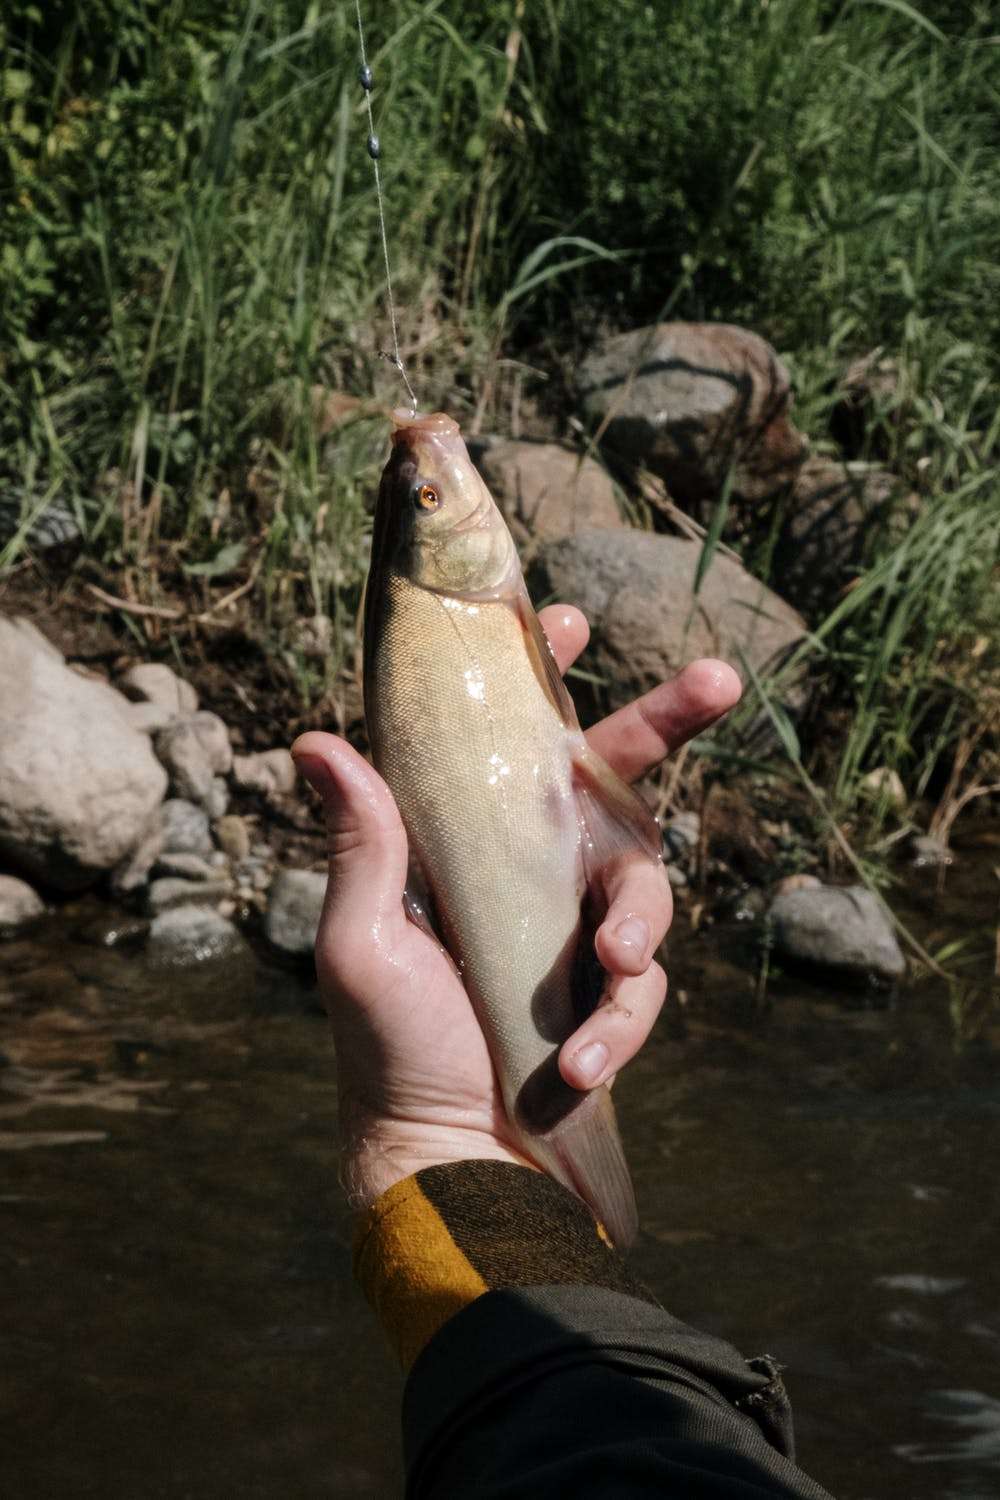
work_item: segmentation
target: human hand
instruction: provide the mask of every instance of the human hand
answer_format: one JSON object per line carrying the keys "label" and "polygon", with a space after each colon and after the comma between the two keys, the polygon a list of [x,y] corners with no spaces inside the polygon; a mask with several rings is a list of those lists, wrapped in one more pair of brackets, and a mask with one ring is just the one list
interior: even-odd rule
{"label": "human hand", "polygon": [[[321,990],[333,1024],[337,1057],[344,1181],[353,1203],[365,1206],[396,1182],[425,1166],[472,1158],[524,1162],[511,1140],[487,1046],[460,977],[441,945],[405,917],[402,896],[407,874],[407,837],[390,790],[372,768],[344,739],[309,731],[291,747],[296,763],[324,802],[331,872],[315,950]],[[585,1090],[608,1080],[638,1051],[650,1032],[666,995],[666,975],[652,958],[673,916],[670,889],[662,871],[644,862],[631,862],[610,873],[604,893],[607,909],[595,936],[596,952],[610,979],[600,1005],[560,1049],[559,1066],[566,1083]],[[740,696],[740,681],[731,666],[704,659],[588,730],[587,741],[625,781],[635,781],[731,708]],[[563,673],[585,647],[590,631],[582,614],[570,606],[549,606],[539,616]]]}

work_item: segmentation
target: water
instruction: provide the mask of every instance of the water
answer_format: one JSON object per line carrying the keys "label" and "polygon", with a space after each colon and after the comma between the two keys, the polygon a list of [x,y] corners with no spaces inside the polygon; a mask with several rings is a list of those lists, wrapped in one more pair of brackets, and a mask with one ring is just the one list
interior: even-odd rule
{"label": "water", "polygon": [[[31,936],[0,949],[0,1231],[5,1356],[0,1374],[0,1492],[14,1500],[99,1496],[104,1500],[397,1496],[401,1488],[396,1427],[401,1381],[350,1276],[350,1222],[337,1191],[331,1049],[310,983],[256,958],[182,977],[150,971],[139,954],[94,946],[99,907],[80,903]],[[843,1500],[903,1493],[915,1500],[984,1500],[1000,1489],[1000,1299],[999,1295],[1000,1015],[974,993],[956,998],[932,983],[908,989],[895,1002],[779,977],[761,1001],[734,927],[691,935],[680,918],[671,952],[673,1007],[616,1091],[643,1213],[635,1270],[675,1314],[782,1361],[795,1404],[801,1462]],[[994,850],[968,850],[938,903],[925,876],[905,904],[927,940],[968,935],[972,976],[986,977],[995,916]]]}

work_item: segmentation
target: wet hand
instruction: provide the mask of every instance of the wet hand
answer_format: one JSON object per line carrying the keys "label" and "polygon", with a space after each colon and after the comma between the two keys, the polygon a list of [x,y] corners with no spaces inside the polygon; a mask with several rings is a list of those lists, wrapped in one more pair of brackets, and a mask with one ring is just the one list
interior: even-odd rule
{"label": "wet hand", "polygon": [[[292,747],[299,768],[322,797],[328,830],[330,878],[315,951],[321,988],[333,1022],[337,1055],[345,1184],[352,1199],[362,1205],[411,1172],[432,1164],[471,1158],[523,1161],[506,1136],[504,1112],[486,1045],[459,976],[439,944],[405,917],[401,898],[407,875],[407,839],[391,793],[372,767],[342,739],[311,731]],[[601,1004],[560,1050],[560,1069],[568,1084],[585,1089],[607,1080],[639,1050],[655,1022],[666,992],[666,976],[653,957],[671,919],[670,889],[662,869],[631,860],[608,874],[595,949],[610,978]],[[736,672],[719,661],[701,661],[587,731],[588,741],[624,780],[635,781],[732,707],[741,692]],[[551,605],[540,616],[563,673],[587,644],[588,628],[579,610]]]}

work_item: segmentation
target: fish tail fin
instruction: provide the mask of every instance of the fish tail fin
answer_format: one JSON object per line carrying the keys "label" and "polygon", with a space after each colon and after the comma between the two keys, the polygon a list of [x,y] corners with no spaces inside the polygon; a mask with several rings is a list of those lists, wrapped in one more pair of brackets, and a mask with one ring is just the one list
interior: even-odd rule
{"label": "fish tail fin", "polygon": [[607,1087],[601,1086],[590,1091],[556,1127],[542,1134],[526,1136],[523,1143],[527,1153],[552,1175],[584,1200],[604,1227],[616,1247],[623,1248],[632,1243],[637,1232],[638,1220],[633,1186],[617,1126],[614,1105]]}

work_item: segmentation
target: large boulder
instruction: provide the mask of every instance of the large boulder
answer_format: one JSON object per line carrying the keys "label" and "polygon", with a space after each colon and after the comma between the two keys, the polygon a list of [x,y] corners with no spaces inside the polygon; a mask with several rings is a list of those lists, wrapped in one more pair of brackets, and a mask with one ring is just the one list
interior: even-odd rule
{"label": "large boulder", "polygon": [[551,540],[591,528],[617,529],[623,526],[612,480],[604,468],[594,460],[555,443],[494,439],[469,443],[478,468],[518,542]]}
{"label": "large boulder", "polygon": [[619,454],[661,476],[674,499],[695,509],[718,495],[732,465],[734,493],[749,501],[761,500],[790,482],[807,452],[808,442],[790,421],[791,392],[788,373],[770,344],[750,331],[728,324],[666,323],[610,337],[595,348],[581,363],[577,385],[591,425],[604,424],[604,441]]}
{"label": "large boulder", "polygon": [[123,861],[146,835],[166,789],[167,777],[151,749],[149,738],[129,724],[122,696],[108,684],[70,670],[57,650],[26,621],[0,617],[0,857],[48,886],[67,891],[83,888]]}
{"label": "large boulder", "polygon": [[579,605],[591,624],[590,665],[605,682],[610,703],[620,705],[672,675],[695,658],[709,656],[726,659],[746,678],[745,657],[762,676],[773,672],[802,638],[805,626],[798,613],[725,554],[716,553],[695,596],[694,585],[701,548],[699,542],[624,528],[621,532],[591,531],[543,547],[532,572],[534,597],[550,596]]}
{"label": "large boulder", "polygon": [[781,955],[815,967],[831,970],[848,977],[893,982],[905,973],[905,961],[892,926],[878,898],[863,885],[842,888],[816,884],[779,891],[769,909],[768,917],[775,949]]}

